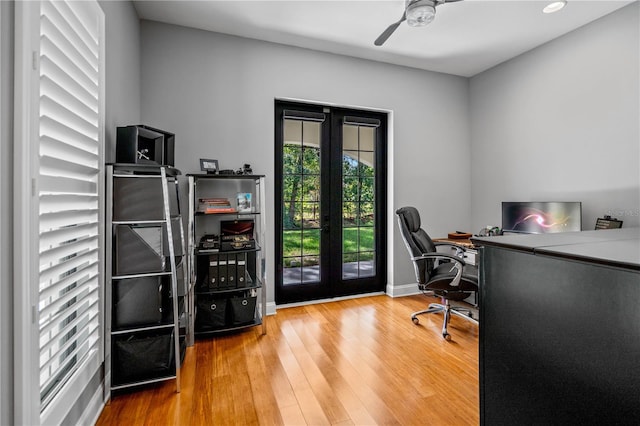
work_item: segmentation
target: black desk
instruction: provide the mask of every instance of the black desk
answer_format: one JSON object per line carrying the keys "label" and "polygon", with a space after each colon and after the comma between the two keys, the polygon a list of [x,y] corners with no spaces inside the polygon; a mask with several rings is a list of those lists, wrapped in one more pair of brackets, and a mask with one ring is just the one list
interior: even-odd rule
{"label": "black desk", "polygon": [[640,228],[622,229],[541,235],[515,235],[472,239],[479,248],[481,265],[480,306],[480,405],[481,424],[636,424],[640,418]]}

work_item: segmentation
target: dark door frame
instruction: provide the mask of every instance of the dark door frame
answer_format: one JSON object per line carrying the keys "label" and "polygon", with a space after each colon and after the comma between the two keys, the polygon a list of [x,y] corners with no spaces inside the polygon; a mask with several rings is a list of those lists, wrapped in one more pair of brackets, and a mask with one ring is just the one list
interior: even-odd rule
{"label": "dark door frame", "polygon": [[[274,105],[275,143],[275,198],[275,304],[282,304],[385,291],[387,275],[387,166],[388,114],[384,112],[287,101],[276,99]],[[281,142],[283,138],[283,114],[285,109],[298,110],[325,114],[326,118],[322,125],[322,146],[331,148],[321,150],[322,161],[331,165],[331,172],[322,174],[321,188],[342,188],[342,161],[336,161],[342,158],[341,146],[334,142],[342,139],[342,121],[345,115],[379,119],[380,123],[376,140],[375,171],[376,175],[375,194],[376,199],[375,210],[376,221],[375,226],[375,277],[342,280],[342,258],[335,258],[333,265],[328,261],[321,262],[320,272],[323,279],[322,283],[309,283],[285,288],[282,281],[283,269],[281,253],[283,248],[283,208],[282,189],[283,171],[282,167],[283,153]],[[341,208],[331,208],[326,201],[321,203],[321,212],[323,235],[327,235],[326,230],[330,228],[331,238],[321,238],[321,253],[342,253],[342,215]],[[338,204],[342,205],[341,199]]]}

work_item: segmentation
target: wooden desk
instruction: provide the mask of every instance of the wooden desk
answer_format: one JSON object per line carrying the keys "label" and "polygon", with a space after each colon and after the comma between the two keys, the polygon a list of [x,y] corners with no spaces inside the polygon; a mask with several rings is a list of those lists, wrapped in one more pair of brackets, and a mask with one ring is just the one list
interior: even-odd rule
{"label": "wooden desk", "polygon": [[474,244],[472,243],[470,239],[457,239],[441,238],[437,238],[432,240],[435,242],[444,242],[448,243],[455,244],[468,248],[474,248]]}

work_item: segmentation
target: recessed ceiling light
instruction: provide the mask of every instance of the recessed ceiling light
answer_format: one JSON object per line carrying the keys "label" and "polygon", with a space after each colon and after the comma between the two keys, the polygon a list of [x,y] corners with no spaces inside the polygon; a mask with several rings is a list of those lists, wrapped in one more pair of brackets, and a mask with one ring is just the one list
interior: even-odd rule
{"label": "recessed ceiling light", "polygon": [[543,13],[547,13],[547,14],[556,12],[560,10],[566,6],[567,1],[554,1],[546,6],[543,10]]}

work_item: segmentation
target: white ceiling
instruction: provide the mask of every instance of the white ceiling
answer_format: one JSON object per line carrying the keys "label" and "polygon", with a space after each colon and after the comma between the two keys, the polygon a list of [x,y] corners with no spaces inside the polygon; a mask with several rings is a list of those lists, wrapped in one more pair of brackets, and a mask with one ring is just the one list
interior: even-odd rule
{"label": "white ceiling", "polygon": [[565,9],[553,14],[542,14],[542,8],[552,0],[466,0],[438,6],[435,20],[426,27],[412,28],[403,23],[381,48],[372,44],[382,31],[401,18],[404,10],[404,0],[261,0],[165,1],[138,0],[133,2],[140,18],[261,40],[468,77],[472,76],[573,30],[635,1],[599,0],[569,0]]}

